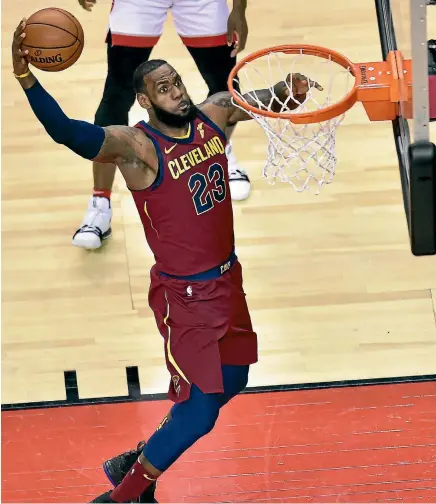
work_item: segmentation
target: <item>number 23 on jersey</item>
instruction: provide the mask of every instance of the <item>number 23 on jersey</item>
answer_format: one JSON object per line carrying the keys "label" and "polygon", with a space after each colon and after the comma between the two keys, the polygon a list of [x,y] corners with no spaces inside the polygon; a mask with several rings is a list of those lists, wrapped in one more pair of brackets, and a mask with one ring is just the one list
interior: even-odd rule
{"label": "number 23 on jersey", "polygon": [[197,215],[200,215],[212,209],[215,203],[221,203],[226,197],[226,187],[223,168],[220,164],[215,163],[208,167],[207,175],[200,173],[194,173],[189,179],[188,184],[196,211]]}

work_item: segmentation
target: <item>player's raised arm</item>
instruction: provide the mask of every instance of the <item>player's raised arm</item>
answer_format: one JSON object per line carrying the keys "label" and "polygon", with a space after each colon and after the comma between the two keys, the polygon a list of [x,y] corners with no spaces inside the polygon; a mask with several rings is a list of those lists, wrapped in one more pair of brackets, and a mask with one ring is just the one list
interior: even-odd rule
{"label": "player's raised arm", "polygon": [[[269,89],[262,89],[256,90],[251,93],[243,95],[246,101],[251,105],[258,108],[260,103],[268,107],[275,112],[279,112],[284,109],[284,104],[288,98],[292,90],[292,99],[287,100],[286,110],[293,110],[302,102],[306,99],[306,94],[311,86],[322,91],[322,87],[316,82],[312,81],[302,74],[297,73],[287,76],[286,81],[278,82],[274,87],[273,92]],[[248,113],[234,105],[230,92],[222,92],[211,96],[199,107],[216,122],[221,125],[225,121],[225,126],[233,125],[238,122],[253,119]]]}
{"label": "player's raised arm", "polygon": [[21,49],[21,44],[25,37],[24,31],[26,24],[24,19],[15,31],[12,47],[12,54],[14,74],[21,85],[36,116],[53,140],[58,143],[66,146],[82,157],[106,163],[121,163],[137,156],[137,152],[141,147],[138,138],[141,134],[137,129],[124,126],[113,126],[104,128],[82,121],[70,119],[62,110],[54,99],[41,85],[29,69],[26,57],[28,52]]}

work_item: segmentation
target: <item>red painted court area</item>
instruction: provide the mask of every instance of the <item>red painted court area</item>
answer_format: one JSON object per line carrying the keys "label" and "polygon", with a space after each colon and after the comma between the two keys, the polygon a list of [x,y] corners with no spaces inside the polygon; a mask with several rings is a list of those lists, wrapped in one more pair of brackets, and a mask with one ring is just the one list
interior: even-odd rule
{"label": "red painted court area", "polygon": [[[162,502],[436,502],[436,382],[427,382],[319,390],[249,394],[238,397],[224,409],[214,431],[191,449],[161,478],[156,497]],[[149,437],[168,409],[169,402],[132,403],[7,412],[2,412],[2,502],[87,502],[110,487],[100,467],[103,460],[136,445],[138,440]]]}

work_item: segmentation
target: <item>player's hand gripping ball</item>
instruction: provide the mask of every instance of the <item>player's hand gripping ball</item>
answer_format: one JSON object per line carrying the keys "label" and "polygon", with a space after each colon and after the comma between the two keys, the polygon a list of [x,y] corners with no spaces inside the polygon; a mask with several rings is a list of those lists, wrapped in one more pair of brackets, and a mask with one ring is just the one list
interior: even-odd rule
{"label": "player's hand gripping ball", "polygon": [[79,58],[83,50],[84,44],[84,34],[80,23],[74,16],[65,10],[54,8],[47,8],[36,12],[26,20],[24,22],[23,32],[25,36],[21,45],[21,51],[28,51],[27,58],[28,62],[37,68],[45,71],[56,72],[64,70],[73,65]]}

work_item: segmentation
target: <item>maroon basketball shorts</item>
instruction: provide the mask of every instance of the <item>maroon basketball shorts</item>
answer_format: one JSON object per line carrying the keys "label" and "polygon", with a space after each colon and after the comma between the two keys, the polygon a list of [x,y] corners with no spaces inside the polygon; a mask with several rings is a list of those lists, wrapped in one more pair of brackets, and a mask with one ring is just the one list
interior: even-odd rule
{"label": "maroon basketball shorts", "polygon": [[242,267],[236,259],[230,269],[221,275],[221,265],[216,268],[218,277],[202,281],[195,281],[171,277],[159,272],[155,265],[151,271],[151,282],[149,294],[149,304],[154,313],[158,328],[164,340],[166,363],[171,376],[168,397],[175,402],[181,402],[189,398],[191,385],[195,384],[203,393],[223,393],[222,365],[247,365],[257,362],[257,335],[253,330],[242,284]]}

